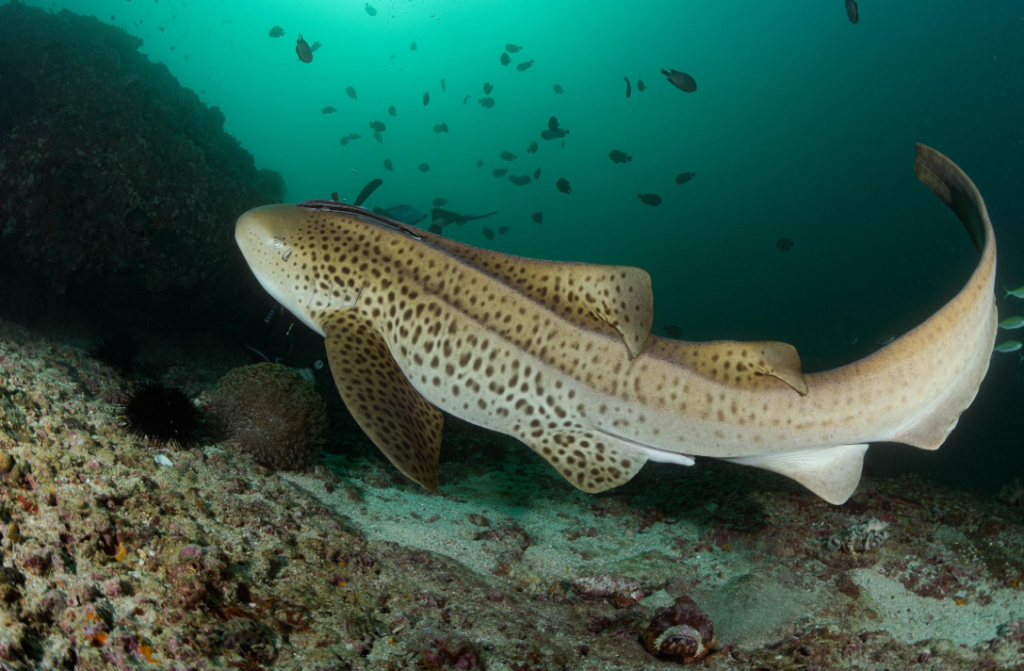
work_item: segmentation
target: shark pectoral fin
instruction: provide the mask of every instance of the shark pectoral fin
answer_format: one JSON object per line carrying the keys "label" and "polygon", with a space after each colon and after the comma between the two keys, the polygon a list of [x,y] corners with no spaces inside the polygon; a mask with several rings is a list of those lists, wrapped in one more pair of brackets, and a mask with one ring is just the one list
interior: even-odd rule
{"label": "shark pectoral fin", "polygon": [[401,370],[382,336],[375,331],[370,323],[352,312],[337,312],[323,325],[328,359],[336,385],[353,418],[390,461],[404,474],[428,489],[434,490],[438,483],[438,467],[444,415],[416,390]]}
{"label": "shark pectoral fin", "polygon": [[865,443],[817,448],[790,452],[728,458],[727,461],[765,469],[788,477],[798,482],[818,496],[835,505],[845,503],[854,492],[861,477],[864,454],[869,446]]}
{"label": "shark pectoral fin", "polygon": [[558,433],[544,432],[537,436],[516,436],[545,459],[570,483],[582,491],[597,493],[626,483],[638,472],[647,460],[648,456],[643,450],[629,442],[599,431],[574,431]]}
{"label": "shark pectoral fin", "polygon": [[795,348],[789,344],[772,341],[743,342],[737,341],[715,341],[681,345],[686,360],[700,375],[731,386],[750,387],[758,377],[767,376],[774,377],[784,382],[801,395],[808,394],[808,386],[803,374],[800,358]]}

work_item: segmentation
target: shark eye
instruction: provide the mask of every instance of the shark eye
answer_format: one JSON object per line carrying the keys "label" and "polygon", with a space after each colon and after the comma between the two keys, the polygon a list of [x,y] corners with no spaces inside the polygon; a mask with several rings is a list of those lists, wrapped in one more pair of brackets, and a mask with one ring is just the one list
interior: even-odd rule
{"label": "shark eye", "polygon": [[276,248],[281,248],[283,243],[280,239],[274,239],[272,243],[273,247]]}

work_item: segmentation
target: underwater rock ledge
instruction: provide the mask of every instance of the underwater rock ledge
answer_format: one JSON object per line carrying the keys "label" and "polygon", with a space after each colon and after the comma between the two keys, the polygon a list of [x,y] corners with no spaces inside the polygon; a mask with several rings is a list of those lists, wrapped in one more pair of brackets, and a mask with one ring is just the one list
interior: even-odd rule
{"label": "underwater rock ledge", "polygon": [[[8,299],[67,307],[88,304],[90,310],[115,315],[127,305],[149,305],[149,319],[160,319],[160,306],[174,302],[189,303],[198,315],[227,303],[245,282],[234,262],[233,224],[240,211],[283,199],[285,186],[277,172],[257,169],[252,155],[223,130],[225,118],[219,109],[202,103],[193,91],[183,88],[163,64],[152,62],[138,50],[143,41],[96,19],[63,10],[56,14],[18,4],[0,5],[0,280]],[[32,297],[17,296],[29,287]]]}

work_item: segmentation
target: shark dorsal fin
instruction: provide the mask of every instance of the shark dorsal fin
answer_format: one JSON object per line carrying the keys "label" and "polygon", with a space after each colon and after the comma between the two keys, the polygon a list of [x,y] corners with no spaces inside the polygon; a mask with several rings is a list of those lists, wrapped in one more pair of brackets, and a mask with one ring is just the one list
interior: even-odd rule
{"label": "shark dorsal fin", "polygon": [[430,235],[429,241],[434,245],[504,282],[572,322],[585,327],[616,332],[622,337],[631,358],[637,357],[646,344],[653,322],[653,293],[649,273],[634,267],[547,261],[515,256],[470,246],[439,236]]}
{"label": "shark dorsal fin", "polygon": [[802,396],[808,394],[808,386],[803,374],[800,358],[795,348],[787,343],[771,341],[731,341],[685,342],[657,338],[648,350],[652,356],[673,358],[682,361],[699,375],[731,387],[749,388],[765,377],[774,377],[788,385]]}

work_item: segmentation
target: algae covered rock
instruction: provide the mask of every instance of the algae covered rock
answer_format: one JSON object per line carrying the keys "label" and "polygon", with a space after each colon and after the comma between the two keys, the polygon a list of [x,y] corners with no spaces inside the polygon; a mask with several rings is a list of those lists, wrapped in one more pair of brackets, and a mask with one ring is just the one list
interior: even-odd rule
{"label": "algae covered rock", "polygon": [[312,465],[323,440],[326,427],[326,408],[321,398],[299,374],[280,364],[262,363],[230,370],[219,382],[212,395],[210,413],[220,422],[230,438],[236,442],[261,465],[274,470],[302,470]]}

